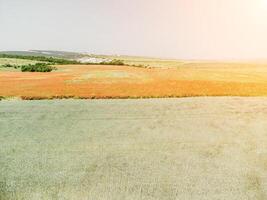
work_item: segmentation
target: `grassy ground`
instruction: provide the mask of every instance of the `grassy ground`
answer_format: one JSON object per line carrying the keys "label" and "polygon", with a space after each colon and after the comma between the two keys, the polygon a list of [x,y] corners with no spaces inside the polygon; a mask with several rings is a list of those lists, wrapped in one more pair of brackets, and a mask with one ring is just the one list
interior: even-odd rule
{"label": "grassy ground", "polygon": [[24,59],[20,59],[4,58],[0,58],[0,66],[7,64],[16,65],[24,65],[31,64],[35,64],[39,61],[26,60]]}
{"label": "grassy ground", "polygon": [[81,100],[23,101],[0,101],[0,200],[48,200],[52,199],[63,200],[98,200],[157,199],[162,200],[166,199],[197,200],[202,199],[223,200],[263,200],[267,198],[267,161],[266,157],[267,141],[267,98],[232,98],[223,98],[152,99],[144,100],[93,100],[89,101]]}
{"label": "grassy ground", "polygon": [[20,69],[10,68],[5,68],[1,67],[2,66],[6,64],[15,65],[22,66],[20,65],[36,64],[38,61],[27,60],[23,59],[18,59],[4,58],[0,58],[0,67],[0,72],[7,71],[7,72],[10,71],[20,71]]}

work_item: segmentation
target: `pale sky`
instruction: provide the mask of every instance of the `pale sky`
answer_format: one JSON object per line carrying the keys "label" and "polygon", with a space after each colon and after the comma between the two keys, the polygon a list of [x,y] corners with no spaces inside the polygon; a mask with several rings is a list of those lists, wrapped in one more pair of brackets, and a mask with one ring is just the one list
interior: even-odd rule
{"label": "pale sky", "polygon": [[25,50],[34,49],[57,50],[84,52],[99,54],[114,54],[150,56],[184,59],[267,59],[267,0],[0,0],[0,50]]}

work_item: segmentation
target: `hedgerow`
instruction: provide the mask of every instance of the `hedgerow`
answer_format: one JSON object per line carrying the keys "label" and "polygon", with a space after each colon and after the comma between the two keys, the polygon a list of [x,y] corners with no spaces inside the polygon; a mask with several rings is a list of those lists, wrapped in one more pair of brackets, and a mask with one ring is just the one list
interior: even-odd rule
{"label": "hedgerow", "polygon": [[16,65],[7,64],[0,66],[3,67],[9,68],[13,68],[17,69],[20,68],[22,72],[50,72],[57,69],[58,68],[54,67],[47,63],[35,63],[37,64],[33,64],[21,65],[22,66]]}
{"label": "hedgerow", "polygon": [[24,72],[51,72],[52,70],[56,70],[56,68],[49,65],[50,64],[42,63],[35,63],[37,64],[33,64],[23,65],[21,67],[21,71]]}
{"label": "hedgerow", "polygon": [[4,54],[0,54],[0,58],[6,58],[21,59],[32,60],[36,61],[47,62],[51,64],[60,64],[64,65],[73,64],[81,64],[80,62],[73,60],[69,60],[58,58],[53,57],[37,56],[32,56],[16,55]]}
{"label": "hedgerow", "polygon": [[122,60],[114,59],[110,61],[106,61],[99,63],[102,65],[125,65],[123,61]]}

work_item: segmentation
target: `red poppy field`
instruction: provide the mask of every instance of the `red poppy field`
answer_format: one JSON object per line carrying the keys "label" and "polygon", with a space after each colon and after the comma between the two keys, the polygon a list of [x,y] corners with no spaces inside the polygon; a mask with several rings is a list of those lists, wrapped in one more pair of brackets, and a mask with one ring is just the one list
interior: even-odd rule
{"label": "red poppy field", "polygon": [[78,65],[55,66],[59,69],[50,73],[37,73],[13,71],[0,71],[0,96],[7,98],[18,97],[24,99],[41,99],[64,98],[141,98],[168,97],[214,96],[267,96],[267,66],[263,64],[236,64],[204,63],[193,63],[177,68],[144,68],[125,66]]}

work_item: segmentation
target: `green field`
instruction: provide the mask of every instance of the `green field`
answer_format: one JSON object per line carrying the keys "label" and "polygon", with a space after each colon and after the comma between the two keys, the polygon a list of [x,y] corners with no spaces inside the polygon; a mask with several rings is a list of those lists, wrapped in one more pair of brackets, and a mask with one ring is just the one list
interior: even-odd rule
{"label": "green field", "polygon": [[21,71],[18,69],[14,69],[13,67],[11,68],[5,68],[1,67],[2,66],[8,64],[12,65],[16,65],[20,66],[22,65],[35,64],[39,62],[37,61],[29,60],[21,59],[5,58],[0,58],[0,66],[0,71]]}
{"label": "green field", "polygon": [[262,200],[267,198],[267,182],[266,178],[267,150],[267,111],[267,98],[204,98],[168,99],[125,100],[60,100],[28,101],[7,100],[0,101],[0,200],[90,200],[107,199],[111,200],[146,199],[169,200],[173,199],[192,200],[206,199],[249,200]]}
{"label": "green field", "polygon": [[23,65],[32,64],[36,64],[38,61],[29,60],[21,59],[5,58],[0,58],[0,66],[7,64],[16,65]]}

